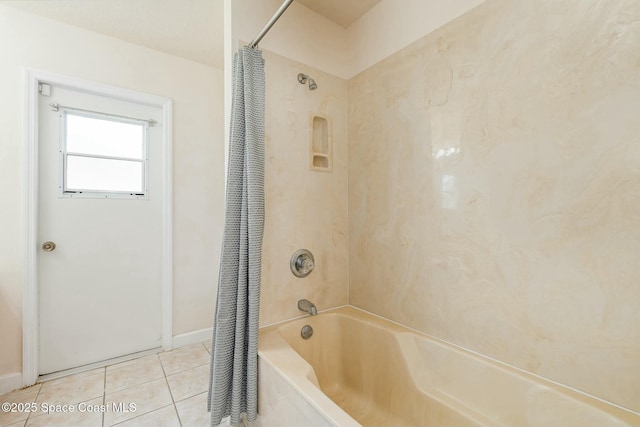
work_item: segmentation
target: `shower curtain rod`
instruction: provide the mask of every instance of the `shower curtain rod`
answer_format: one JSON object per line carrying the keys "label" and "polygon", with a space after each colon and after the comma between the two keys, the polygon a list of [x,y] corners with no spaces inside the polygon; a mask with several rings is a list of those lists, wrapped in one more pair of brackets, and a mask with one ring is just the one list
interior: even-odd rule
{"label": "shower curtain rod", "polygon": [[294,0],[285,0],[284,2],[269,21],[258,35],[254,39],[249,45],[250,48],[255,48],[262,39],[275,23],[281,16]]}

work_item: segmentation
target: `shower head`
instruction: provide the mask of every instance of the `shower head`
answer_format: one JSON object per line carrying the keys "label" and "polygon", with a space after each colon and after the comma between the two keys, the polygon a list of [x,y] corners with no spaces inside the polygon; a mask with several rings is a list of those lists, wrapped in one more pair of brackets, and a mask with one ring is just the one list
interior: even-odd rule
{"label": "shower head", "polygon": [[298,80],[300,84],[304,84],[308,82],[309,90],[313,90],[317,89],[317,84],[314,79],[307,75],[299,72],[298,76]]}

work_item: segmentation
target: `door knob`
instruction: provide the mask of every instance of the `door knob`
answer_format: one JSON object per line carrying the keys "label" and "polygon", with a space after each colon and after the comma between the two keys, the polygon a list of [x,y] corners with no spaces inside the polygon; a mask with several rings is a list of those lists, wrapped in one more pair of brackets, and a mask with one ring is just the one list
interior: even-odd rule
{"label": "door knob", "polygon": [[44,251],[49,252],[50,252],[56,249],[56,245],[54,242],[48,241],[44,243],[43,242],[42,248]]}

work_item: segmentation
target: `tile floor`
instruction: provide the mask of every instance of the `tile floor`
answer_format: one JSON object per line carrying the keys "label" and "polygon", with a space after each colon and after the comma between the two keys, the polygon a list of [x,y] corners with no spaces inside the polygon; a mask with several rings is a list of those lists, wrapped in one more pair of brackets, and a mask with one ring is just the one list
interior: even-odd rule
{"label": "tile floor", "polygon": [[[72,426],[93,427],[210,427],[210,415],[207,411],[207,401],[210,355],[210,341],[176,349],[172,351],[146,356],[136,359],[41,383],[0,396],[0,403],[15,403],[31,405],[35,412],[7,412],[0,409],[0,427]],[[63,405],[71,405],[75,412],[62,412]]]}

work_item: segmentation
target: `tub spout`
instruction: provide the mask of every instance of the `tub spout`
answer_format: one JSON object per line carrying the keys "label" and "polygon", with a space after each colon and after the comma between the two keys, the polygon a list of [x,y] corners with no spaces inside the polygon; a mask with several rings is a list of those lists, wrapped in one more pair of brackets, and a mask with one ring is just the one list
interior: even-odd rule
{"label": "tub spout", "polygon": [[317,314],[317,310],[315,305],[311,302],[306,299],[302,299],[298,301],[298,306],[299,310],[304,311],[308,313],[312,316],[316,315]]}

